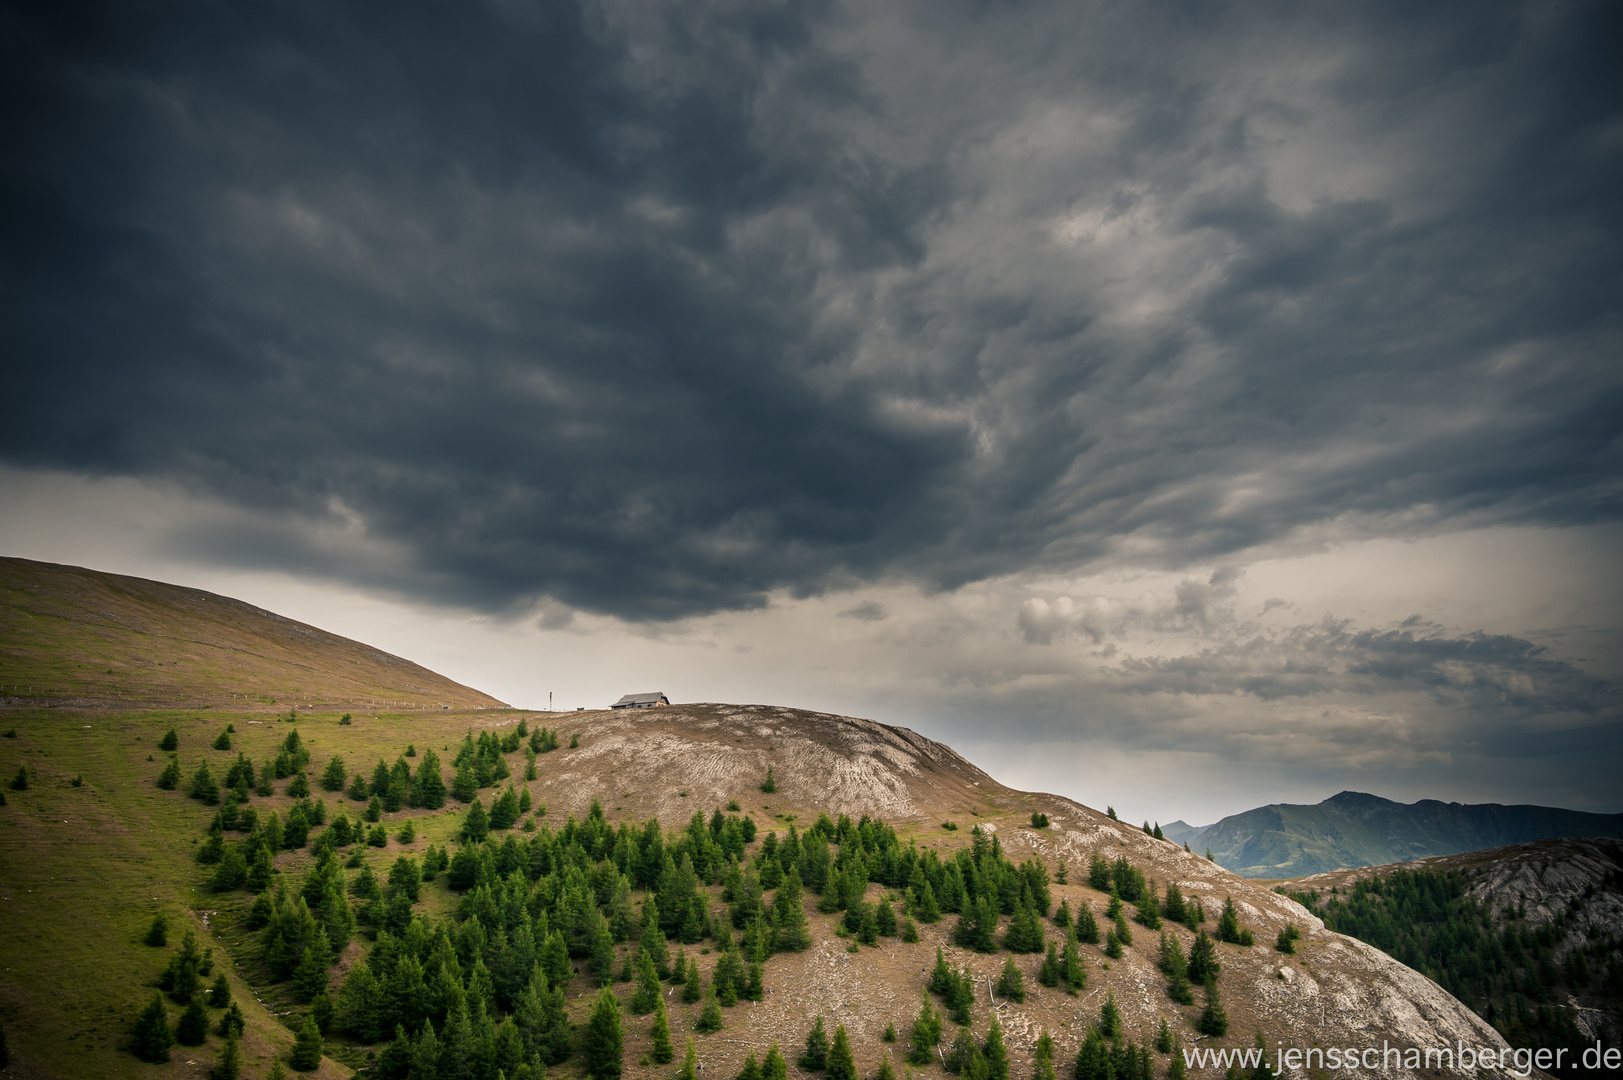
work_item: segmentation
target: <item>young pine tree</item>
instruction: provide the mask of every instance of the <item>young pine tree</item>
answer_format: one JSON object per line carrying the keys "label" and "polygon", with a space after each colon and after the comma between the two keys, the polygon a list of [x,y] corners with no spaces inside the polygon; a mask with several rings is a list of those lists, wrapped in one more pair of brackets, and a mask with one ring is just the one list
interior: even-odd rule
{"label": "young pine tree", "polygon": [[156,782],[159,788],[167,790],[174,790],[178,788],[182,775],[181,767],[177,756],[172,756]]}
{"label": "young pine tree", "polygon": [[583,1046],[588,1076],[595,1080],[618,1080],[623,1071],[623,1036],[619,1003],[610,989],[604,986],[597,995],[583,1038]]}
{"label": "young pine tree", "polygon": [[175,751],[178,747],[178,734],[176,728],[171,727],[160,740],[158,744],[158,749],[165,751]]}
{"label": "young pine tree", "polygon": [[168,921],[167,916],[161,912],[156,914],[143,940],[145,944],[155,947],[164,947],[167,943]]}
{"label": "young pine tree", "polygon": [[1231,897],[1226,897],[1223,909],[1219,917],[1216,933],[1217,940],[1224,943],[1239,944],[1241,940],[1241,929],[1233,902]]}
{"label": "young pine tree", "polygon": [[651,1044],[650,1057],[655,1064],[667,1064],[674,1059],[674,1050],[671,1043],[668,1018],[662,996],[656,1000],[655,1017],[651,1032]]}
{"label": "young pine tree", "polygon": [[1225,1035],[1228,1029],[1228,1021],[1220,1000],[1215,978],[1211,978],[1205,984],[1206,1005],[1196,1023],[1196,1028],[1204,1035],[1219,1037]]}
{"label": "young pine tree", "polygon": [[320,1066],[324,1048],[323,1039],[318,1025],[313,1017],[307,1017],[299,1030],[288,1062],[296,1071],[312,1071]]}
{"label": "young pine tree", "polygon": [[1023,974],[1011,956],[1006,957],[1004,968],[996,985],[996,991],[1001,997],[1023,1004],[1026,994]]}
{"label": "young pine tree", "polygon": [[1054,1050],[1052,1037],[1045,1028],[1040,1031],[1035,1047],[1032,1080],[1057,1080],[1053,1057]]}
{"label": "young pine tree", "polygon": [[228,1034],[220,1055],[208,1075],[210,1080],[240,1080],[242,1067],[242,1057],[238,1033],[234,1032]]}
{"label": "young pine tree", "polygon": [[1121,1019],[1119,1009],[1115,1001],[1113,991],[1110,991],[1101,1008],[1100,1018],[1098,1026],[1102,1034],[1112,1039],[1118,1035],[1121,1029]]}
{"label": "young pine tree", "polygon": [[701,1033],[712,1033],[720,1030],[724,1025],[724,1021],[718,1001],[717,1001],[713,984],[706,988],[703,999],[704,1003],[698,1017],[693,1028]]}
{"label": "young pine tree", "polygon": [[941,1021],[929,998],[925,995],[912,1028],[909,1051],[907,1059],[911,1065],[928,1065],[933,1059],[932,1049],[939,1044],[941,1032]]}
{"label": "young pine tree", "polygon": [[819,1015],[807,1037],[805,1050],[797,1061],[800,1067],[808,1071],[820,1071],[826,1068],[828,1063],[829,1040],[824,1025],[823,1017]]}
{"label": "young pine tree", "polygon": [[677,1080],[698,1080],[699,1064],[694,1039],[690,1036],[687,1041],[683,1065],[677,1075]]}
{"label": "young pine tree", "polygon": [[476,843],[484,839],[488,834],[490,826],[488,816],[483,806],[482,800],[475,798],[465,817],[463,828],[463,835],[470,841]]}
{"label": "young pine tree", "polygon": [[1004,1042],[1001,1025],[997,1013],[993,1011],[987,1037],[982,1047],[982,1052],[985,1063],[985,1080],[1008,1080],[1009,1074],[1008,1053]]}
{"label": "young pine tree", "polygon": [[140,1060],[154,1064],[168,1062],[170,1058],[170,1048],[175,1042],[174,1034],[169,1024],[167,1010],[160,994],[155,992],[151,1001],[136,1020],[130,1034],[130,1049]]}
{"label": "young pine tree", "polygon": [[854,1057],[848,1034],[843,1024],[837,1026],[836,1032],[828,1052],[826,1071],[827,1080],[858,1080]]}
{"label": "young pine tree", "polygon": [[645,1015],[654,1010],[661,999],[660,983],[652,958],[644,951],[639,949],[637,953],[636,972],[637,988],[630,1001],[630,1009],[634,1014]]}

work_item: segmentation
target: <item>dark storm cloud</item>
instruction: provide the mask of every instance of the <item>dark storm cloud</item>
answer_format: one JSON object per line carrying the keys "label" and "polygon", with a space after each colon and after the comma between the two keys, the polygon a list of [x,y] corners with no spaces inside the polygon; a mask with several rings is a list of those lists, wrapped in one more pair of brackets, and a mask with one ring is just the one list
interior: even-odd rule
{"label": "dark storm cloud", "polygon": [[[1618,514],[1623,154],[1614,5],[1308,8],[1259,4],[1152,12],[1056,5],[576,5],[562,3],[419,6],[379,16],[320,4],[11,9],[5,17],[4,340],[15,403],[0,448],[10,463],[175,479],[198,492],[285,518],[285,529],[217,529],[186,541],[223,562],[303,568],[492,611],[544,596],[569,607],[654,619],[761,604],[773,588],[803,594],[892,574],[939,588],[1020,569],[1213,558],[1324,525],[1396,534],[1459,523],[1596,521]],[[350,522],[401,556],[386,568],[299,539],[306,525]],[[1190,594],[1169,617],[1199,620],[1210,598]]]}

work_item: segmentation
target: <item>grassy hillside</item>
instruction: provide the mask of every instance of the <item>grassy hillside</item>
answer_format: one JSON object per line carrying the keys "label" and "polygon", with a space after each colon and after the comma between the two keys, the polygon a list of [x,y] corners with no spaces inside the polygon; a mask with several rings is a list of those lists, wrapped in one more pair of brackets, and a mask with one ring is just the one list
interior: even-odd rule
{"label": "grassy hillside", "polygon": [[223,596],[159,582],[22,559],[0,557],[0,703],[132,707],[317,708],[500,708],[503,703],[401,658]]}
{"label": "grassy hillside", "polygon": [[[1151,1047],[1161,1026],[1184,1047],[1249,1046],[1258,1032],[1289,1045],[1496,1043],[1493,1030],[1413,970],[1324,930],[1302,907],[1194,855],[1063,797],[1010,790],[940,743],[872,721],[761,705],[690,705],[631,713],[328,709],[230,708],[239,675],[270,697],[274,679],[298,679],[307,699],[340,698],[361,684],[350,671],[408,671],[402,688],[464,690],[361,646],[204,592],[8,560],[5,654],[22,686],[64,681],[48,707],[0,708],[0,889],[0,1013],[14,1077],[201,1077],[223,1050],[219,1033],[152,1066],[127,1049],[129,1029],[189,930],[209,950],[245,1020],[246,1077],[264,1077],[327,998],[337,1003],[317,1076],[404,1077],[389,1046],[399,1016],[423,1053],[432,1020],[443,1068],[481,1080],[527,1080],[534,1043],[558,1050],[546,1076],[584,1079],[587,1022],[605,970],[622,1023],[627,1080],[670,1080],[678,1065],[652,1061],[651,1019],[631,1010],[635,982],[624,978],[655,894],[672,938],[711,991],[743,928],[772,945],[752,977],[760,996],[720,1008],[721,1031],[699,1026],[706,1004],[663,987],[678,1062],[690,1036],[707,1075],[727,1079],[775,1040],[793,1062],[815,1016],[848,1034],[858,1076],[873,1076],[888,1056],[897,1076],[938,950],[954,970],[962,1019],[911,1075],[946,1080],[941,1055],[953,1042],[1006,1047],[1013,1076],[1031,1076],[1039,1032],[1052,1035],[1057,1074],[1068,1075],[1084,1047],[1164,1073],[1172,1058]],[[1072,990],[1042,982],[1043,954],[1012,950],[1015,930],[1059,948],[1066,939],[1057,904],[1110,926],[1111,881],[1145,920],[1167,899],[1165,937],[1193,956],[1197,927],[1215,928],[1228,901],[1257,944],[1238,934],[1215,949],[1229,1034],[1202,1037],[1200,994],[1173,1001],[1160,965],[1162,932],[1136,919],[1134,941],[1070,943]],[[752,894],[778,914],[784,886],[749,885],[785,849],[814,834],[790,865],[809,883],[797,911],[807,933],[786,952],[759,922],[734,927],[727,905]],[[205,701],[208,708],[97,708],[71,704],[97,688],[67,685],[100,667],[152,699]],[[358,918],[341,951],[288,977],[316,933],[301,896],[322,920]],[[218,808],[188,795],[200,764],[221,781],[242,754],[255,774]],[[420,806],[390,763],[417,782],[435,752],[445,785],[471,784],[441,806]],[[516,816],[482,840],[464,834],[505,787]],[[208,851],[237,853],[266,875],[216,884]],[[411,899],[405,880],[433,848],[451,854],[450,865]],[[370,837],[342,836],[337,819],[359,820],[374,801],[381,820]],[[916,942],[879,929],[881,904],[900,921],[919,914]],[[171,760],[160,743],[173,727],[180,784],[170,791],[156,782]],[[310,757],[301,767],[273,767],[294,731]],[[144,945],[143,931],[160,912],[172,922],[166,946]],[[1112,1008],[1119,1017],[1116,1050],[1091,1034]],[[291,822],[311,811],[318,822],[292,841],[270,821]],[[353,783],[325,792],[320,779],[334,758]],[[1301,935],[1288,959],[1270,946],[1290,926]],[[1012,1000],[1003,981],[1010,967],[1025,981],[1025,1000]],[[269,905],[279,938],[269,941],[254,912]],[[369,878],[390,884],[376,902],[357,892]],[[929,920],[924,895],[938,895],[947,917]],[[1174,923],[1171,886],[1181,889],[1184,923]],[[406,801],[390,812],[382,795],[403,787]],[[568,930],[566,960],[545,950]],[[538,728],[564,724],[543,744]]]}
{"label": "grassy hillside", "polygon": [[1464,804],[1425,800],[1407,805],[1358,792],[1343,792],[1316,805],[1274,804],[1235,815],[1186,837],[1194,850],[1210,850],[1216,862],[1248,878],[1292,878],[1352,867],[1374,866],[1426,857],[1481,850],[1554,837],[1623,836],[1623,814],[1607,815],[1530,805]]}

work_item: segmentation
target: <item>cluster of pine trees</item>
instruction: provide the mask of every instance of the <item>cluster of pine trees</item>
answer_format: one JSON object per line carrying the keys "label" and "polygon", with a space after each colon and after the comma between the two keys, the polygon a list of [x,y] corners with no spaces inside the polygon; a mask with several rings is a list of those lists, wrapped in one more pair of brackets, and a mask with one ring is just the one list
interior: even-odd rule
{"label": "cluster of pine trees", "polygon": [[[352,801],[369,803],[369,819],[376,820],[370,811],[393,813],[405,808],[439,809],[445,804],[447,792],[438,756],[430,749],[426,750],[414,770],[406,758],[415,755],[415,747],[410,747],[391,767],[379,758],[370,778],[358,770],[348,779],[347,794]],[[334,792],[346,789],[344,760],[336,754],[325,768],[321,782],[324,789]]]}
{"label": "cluster of pine trees", "polygon": [[[1567,1003],[1573,994],[1623,995],[1623,937],[1603,932],[1583,918],[1581,900],[1560,917],[1535,927],[1527,921],[1523,905],[1512,905],[1497,911],[1472,899],[1459,872],[1421,869],[1358,881],[1347,894],[1291,893],[1292,897],[1324,920],[1328,928],[1366,941],[1430,977],[1496,1027],[1514,1047],[1569,1047],[1569,1059],[1581,1053],[1584,1041]],[[1586,932],[1580,942],[1569,941],[1578,927]]]}

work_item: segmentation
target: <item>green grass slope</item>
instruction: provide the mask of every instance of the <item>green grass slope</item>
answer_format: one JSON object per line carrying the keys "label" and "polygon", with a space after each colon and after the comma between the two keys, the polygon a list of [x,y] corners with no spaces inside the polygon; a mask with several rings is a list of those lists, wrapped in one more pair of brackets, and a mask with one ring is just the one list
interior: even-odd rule
{"label": "green grass slope", "polygon": [[223,596],[154,581],[16,558],[0,558],[0,703],[157,708],[178,707],[442,708],[501,708],[503,703],[402,658]]}

